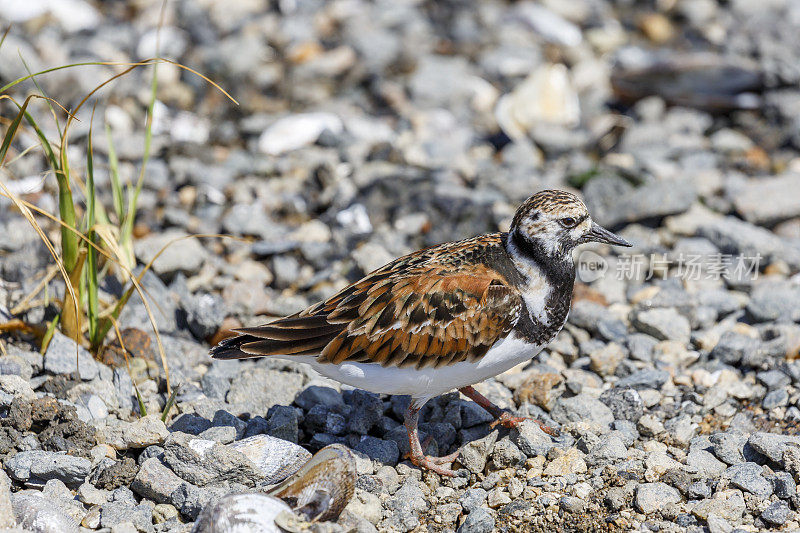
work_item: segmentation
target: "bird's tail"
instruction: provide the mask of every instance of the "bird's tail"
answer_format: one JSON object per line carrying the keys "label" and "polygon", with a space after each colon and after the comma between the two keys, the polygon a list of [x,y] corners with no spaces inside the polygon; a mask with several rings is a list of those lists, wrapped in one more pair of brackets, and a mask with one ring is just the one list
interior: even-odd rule
{"label": "bird's tail", "polygon": [[249,328],[241,328],[233,330],[238,336],[225,339],[211,349],[210,353],[213,359],[238,359],[253,358],[274,355],[316,355],[344,329],[345,325],[328,323],[325,316],[303,316],[293,315],[265,325]]}

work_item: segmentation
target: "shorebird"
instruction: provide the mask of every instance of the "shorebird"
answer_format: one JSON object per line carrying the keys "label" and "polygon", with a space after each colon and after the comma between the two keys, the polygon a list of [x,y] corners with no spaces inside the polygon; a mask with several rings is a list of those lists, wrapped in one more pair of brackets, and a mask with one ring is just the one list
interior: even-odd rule
{"label": "shorebird", "polygon": [[351,386],[382,394],[409,395],[413,398],[404,417],[410,444],[410,462],[448,477],[456,474],[443,465],[453,462],[459,452],[443,457],[426,456],[419,438],[417,426],[420,409],[431,398],[456,389],[488,411],[504,427],[515,427],[523,420],[499,408],[471,386],[535,357],[562,329],[569,311],[575,275],[573,251],[581,243],[596,242],[630,247],[629,243],[592,221],[587,209],[575,194],[558,190],[544,190],[533,195],[517,209],[508,233],[494,233],[431,247],[396,259],[306,310],[261,326],[235,329],[237,336],[222,341],[210,351],[215,359],[237,359],[270,356],[308,363],[322,375]]}

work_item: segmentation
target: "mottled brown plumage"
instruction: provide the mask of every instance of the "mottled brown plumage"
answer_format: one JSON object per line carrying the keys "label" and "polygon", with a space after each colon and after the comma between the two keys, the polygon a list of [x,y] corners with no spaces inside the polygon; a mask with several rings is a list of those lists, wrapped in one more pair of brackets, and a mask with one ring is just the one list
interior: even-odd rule
{"label": "mottled brown plumage", "polygon": [[436,367],[479,358],[498,340],[506,335],[517,321],[523,304],[519,293],[500,272],[474,259],[484,257],[487,249],[501,246],[502,234],[494,234],[429,248],[400,258],[373,272],[328,299],[301,312],[260,327],[237,329],[243,336],[224,341],[213,354],[218,358],[250,356],[257,357],[277,354],[317,355],[320,362],[339,364],[345,361],[378,363],[384,366],[413,367]]}

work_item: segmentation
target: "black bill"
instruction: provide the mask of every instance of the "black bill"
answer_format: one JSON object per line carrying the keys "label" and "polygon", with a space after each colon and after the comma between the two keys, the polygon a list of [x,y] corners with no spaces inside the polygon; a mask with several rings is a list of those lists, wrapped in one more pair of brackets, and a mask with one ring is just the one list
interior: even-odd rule
{"label": "black bill", "polygon": [[606,229],[594,222],[593,221],[589,232],[583,236],[581,240],[584,242],[596,242],[620,246],[630,247],[633,245],[619,236]]}

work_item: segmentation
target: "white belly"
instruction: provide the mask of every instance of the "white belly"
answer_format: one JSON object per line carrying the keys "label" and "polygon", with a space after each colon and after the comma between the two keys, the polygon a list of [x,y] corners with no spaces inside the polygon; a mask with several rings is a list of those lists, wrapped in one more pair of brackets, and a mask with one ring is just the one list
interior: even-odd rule
{"label": "white belly", "polygon": [[325,376],[351,386],[377,393],[397,395],[411,395],[420,406],[429,399],[455,389],[474,384],[501,373],[531,358],[541,350],[544,346],[531,344],[512,335],[495,344],[480,360],[473,362],[462,362],[437,368],[426,368],[422,369],[387,367],[372,363],[344,363],[339,365],[321,364],[312,356],[286,356],[287,359],[309,363],[316,371]]}

